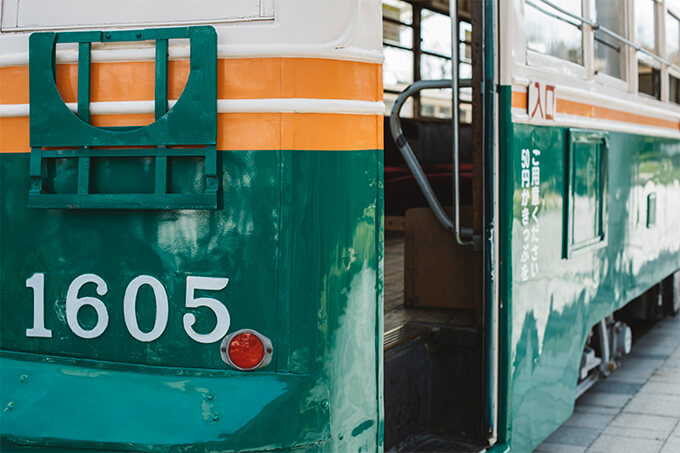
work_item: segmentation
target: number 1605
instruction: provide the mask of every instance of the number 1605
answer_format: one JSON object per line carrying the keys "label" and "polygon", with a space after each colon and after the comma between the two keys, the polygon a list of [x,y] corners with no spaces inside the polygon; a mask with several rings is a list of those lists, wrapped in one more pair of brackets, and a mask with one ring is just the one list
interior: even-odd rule
{"label": "number 1605", "polygon": [[[141,342],[150,342],[159,338],[167,328],[169,309],[168,297],[164,286],[158,279],[148,275],[136,276],[128,285],[123,296],[123,312],[125,324],[131,336]],[[76,277],[68,287],[65,306],[67,323],[72,332],[79,337],[86,339],[98,338],[108,327],[109,315],[105,304],[97,297],[79,297],[82,286],[94,283],[97,295],[104,296],[108,293],[108,284],[96,274],[87,273]],[[182,319],[185,332],[193,340],[200,343],[213,343],[219,341],[227,334],[230,324],[230,315],[226,307],[217,299],[205,297],[195,297],[195,290],[219,291],[227,287],[229,279],[221,277],[186,276],[185,308],[207,307],[215,314],[216,324],[211,333],[203,334],[198,333],[192,328],[197,319],[193,313],[185,313]],[[26,337],[52,338],[52,331],[45,327],[44,299],[45,273],[36,273],[26,280],[26,287],[33,289],[33,327],[26,329]],[[143,285],[148,285],[153,291],[156,307],[153,328],[146,333],[139,328],[137,319],[136,306],[138,291]],[[98,320],[92,328],[84,329],[78,321],[78,311],[85,306],[93,307]]]}

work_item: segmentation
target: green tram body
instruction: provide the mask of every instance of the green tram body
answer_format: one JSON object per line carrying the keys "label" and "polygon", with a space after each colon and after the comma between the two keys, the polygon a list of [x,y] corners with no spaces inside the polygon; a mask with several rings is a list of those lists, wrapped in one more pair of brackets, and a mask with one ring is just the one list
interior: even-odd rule
{"label": "green tram body", "polygon": [[[215,210],[28,208],[30,154],[2,149],[0,155],[0,304],[0,448],[3,452],[122,451],[190,452],[227,451],[383,451],[383,149],[344,150],[276,149],[231,150],[217,148],[219,188]],[[486,229],[485,241],[498,240],[498,316],[497,347],[486,343],[484,357],[498,360],[497,393],[491,394],[493,376],[486,376],[482,400],[497,407],[497,419],[486,420],[498,433],[490,452],[529,452],[568,418],[573,409],[581,357],[592,326],[680,269],[680,222],[673,209],[680,200],[680,139],[611,131],[524,124],[512,120],[512,85],[500,85],[498,111],[489,108],[487,121],[498,123],[498,217],[486,219],[499,233]],[[218,292],[198,291],[196,297],[215,297],[228,306],[231,332],[248,327],[268,336],[274,345],[273,362],[251,373],[228,369],[220,357],[219,343],[201,344],[188,340],[184,323],[187,276],[229,277],[228,287]],[[590,212],[602,216],[602,235],[587,244],[570,244],[569,228],[590,228],[572,220],[569,194],[575,154],[590,150],[603,156],[601,198]],[[124,289],[139,275],[151,275],[163,284],[169,301],[168,325],[159,341],[144,343],[130,337],[123,316]],[[540,235],[537,277],[524,281],[521,274],[524,234],[521,222],[522,154],[522,150],[540,150]],[[108,310],[108,328],[100,337],[84,341],[69,331],[64,304],[70,282],[84,274],[98,274],[107,284],[106,296],[97,295],[91,282],[78,295],[102,298]],[[128,191],[147,190],[156,170],[147,158],[130,164],[115,160],[91,169],[102,193],[116,193],[122,182],[112,174],[127,174]],[[176,161],[167,186],[200,193],[204,168],[193,157]],[[28,338],[25,331],[35,324],[29,277],[44,272],[45,327],[52,331],[52,338]],[[139,289],[136,316],[143,333],[152,329],[156,313],[152,291]],[[77,170],[65,162],[58,173],[45,175],[52,187],[76,187]],[[206,309],[197,309],[194,331],[209,332],[216,323]],[[573,138],[593,132],[603,145],[572,151]],[[90,308],[77,316],[82,327],[94,327],[98,318]],[[498,18],[493,2],[485,2],[489,31]],[[654,220],[647,208],[652,193],[656,195]],[[493,146],[485,149],[487,161],[494,162]]]}

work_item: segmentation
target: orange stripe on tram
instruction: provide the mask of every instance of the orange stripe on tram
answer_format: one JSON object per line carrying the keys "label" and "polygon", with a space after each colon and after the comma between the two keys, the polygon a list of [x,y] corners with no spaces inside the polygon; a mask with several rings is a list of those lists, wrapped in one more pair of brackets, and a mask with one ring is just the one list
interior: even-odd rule
{"label": "orange stripe on tram", "polygon": [[[680,121],[670,120],[647,116],[590,104],[558,98],[556,108],[558,113],[603,120],[607,120],[647,126],[660,127],[680,131]],[[512,91],[512,108],[527,109],[527,94],[524,92]]]}
{"label": "orange stripe on tram", "polygon": [[[330,151],[383,149],[383,115],[373,115],[270,113],[220,113],[218,117],[218,131],[217,146],[219,150],[309,150]],[[30,151],[29,138],[29,118],[0,118],[0,153],[24,153]],[[153,122],[153,114],[143,115],[109,115],[92,117],[92,125],[114,127]]]}
{"label": "orange stripe on tram", "polygon": [[[218,65],[218,99],[304,98],[382,101],[382,70],[380,64],[324,59],[286,58],[256,58],[252,59],[221,59]],[[92,63],[91,72],[91,98],[92,102],[154,100],[154,81],[155,67],[153,61],[135,62]],[[0,104],[29,104],[28,66],[0,68]],[[65,102],[77,102],[77,64],[58,64],[56,73],[57,85]],[[189,72],[189,60],[169,61],[168,93],[169,99],[177,99],[184,88]]]}

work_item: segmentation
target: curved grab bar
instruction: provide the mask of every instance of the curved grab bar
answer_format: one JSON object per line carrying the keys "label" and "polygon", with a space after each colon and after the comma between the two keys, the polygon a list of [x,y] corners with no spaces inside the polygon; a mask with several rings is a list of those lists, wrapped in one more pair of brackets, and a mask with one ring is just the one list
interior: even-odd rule
{"label": "curved grab bar", "polygon": [[[427,201],[439,222],[449,231],[453,233],[456,240],[460,245],[474,245],[472,228],[461,228],[460,223],[459,152],[457,102],[454,103],[453,126],[453,177],[454,195],[453,220],[449,219],[431,187],[427,178],[412,149],[403,134],[399,113],[407,99],[417,92],[426,89],[451,88],[453,84],[452,79],[419,81],[412,84],[398,96],[392,108],[390,116],[390,129],[395,142]],[[461,87],[471,87],[471,79],[461,79],[457,85]],[[454,99],[458,99],[455,92]]]}

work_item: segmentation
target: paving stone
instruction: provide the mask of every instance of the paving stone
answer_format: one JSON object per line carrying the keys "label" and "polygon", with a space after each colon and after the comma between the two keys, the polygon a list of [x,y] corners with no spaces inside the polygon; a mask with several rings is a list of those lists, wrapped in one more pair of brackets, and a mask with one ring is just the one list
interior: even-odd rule
{"label": "paving stone", "polygon": [[563,425],[547,438],[546,442],[550,443],[583,447],[586,447],[592,443],[600,434],[600,430],[590,428],[572,427]]}
{"label": "paving stone", "polygon": [[680,395],[680,381],[675,383],[667,382],[659,382],[650,380],[640,389],[639,393],[646,394],[653,393],[657,394],[674,395]]}
{"label": "paving stone", "polygon": [[621,394],[632,395],[636,393],[642,387],[643,383],[631,382],[622,382],[622,381],[606,379],[597,383],[592,389],[598,392]]}
{"label": "paving stone", "polygon": [[658,359],[650,359],[635,357],[628,357],[627,360],[622,360],[621,366],[612,375],[618,382],[630,382],[645,383],[656,369],[663,365],[664,360]]}
{"label": "paving stone", "polygon": [[669,359],[665,361],[663,367],[674,368],[680,368],[680,358],[669,358]]}
{"label": "paving stone", "polygon": [[644,393],[639,393],[629,402],[623,410],[623,412],[629,412],[653,415],[657,415],[675,417],[680,417],[680,396],[674,395],[664,395]]}
{"label": "paving stone", "polygon": [[615,413],[609,413],[611,414],[584,411],[577,408],[574,413],[562,426],[578,427],[596,429],[603,429],[614,419]]}
{"label": "paving stone", "polygon": [[594,406],[599,406],[619,409],[624,407],[627,402],[631,399],[630,395],[606,393],[603,392],[597,393],[586,392],[580,399],[582,404]]}
{"label": "paving stone", "polygon": [[584,403],[579,399],[575,408],[576,411],[578,411],[596,414],[609,415],[614,416],[620,412],[620,408],[606,407],[605,406],[589,405]]}
{"label": "paving stone", "polygon": [[661,433],[664,439],[670,436],[671,433],[674,429],[679,419],[672,417],[664,417],[660,416],[639,414],[623,412],[611,420],[610,426],[622,428],[630,428],[646,430]]}
{"label": "paving stone", "polygon": [[610,425],[602,431],[602,435],[640,439],[646,439],[664,441],[668,438],[666,433],[659,431],[635,428],[629,428]]}
{"label": "paving stone", "polygon": [[660,353],[662,354],[650,352],[648,350],[641,348],[633,349],[630,355],[631,358],[655,359],[660,360],[667,360],[671,356],[669,352],[668,354]]}
{"label": "paving stone", "polygon": [[669,438],[664,445],[661,451],[661,453],[676,453],[680,452],[680,438],[678,438],[672,437],[674,438]]}
{"label": "paving stone", "polygon": [[588,448],[587,453],[655,453],[659,452],[665,441],[659,440],[632,438],[608,435],[603,434]]}
{"label": "paving stone", "polygon": [[674,431],[672,432],[670,437],[673,438],[680,438],[680,422],[676,427]]}
{"label": "paving stone", "polygon": [[655,371],[650,378],[650,382],[661,382],[674,384],[680,382],[680,368],[673,368],[664,366],[656,370]]}
{"label": "paving stone", "polygon": [[633,345],[633,348],[644,349],[648,351],[653,350],[659,350],[666,349],[670,355],[680,343],[680,338],[677,338],[668,333],[675,329],[665,329],[644,337]]}
{"label": "paving stone", "polygon": [[583,453],[586,451],[586,447],[582,447],[569,445],[565,445],[545,442],[534,451],[537,453]]}
{"label": "paving stone", "polygon": [[670,340],[662,338],[651,338],[649,339],[645,338],[645,341],[633,345],[633,350],[635,350],[637,354],[648,355],[652,355],[661,357],[665,356],[669,356],[673,353],[680,343],[680,340],[674,338]]}

